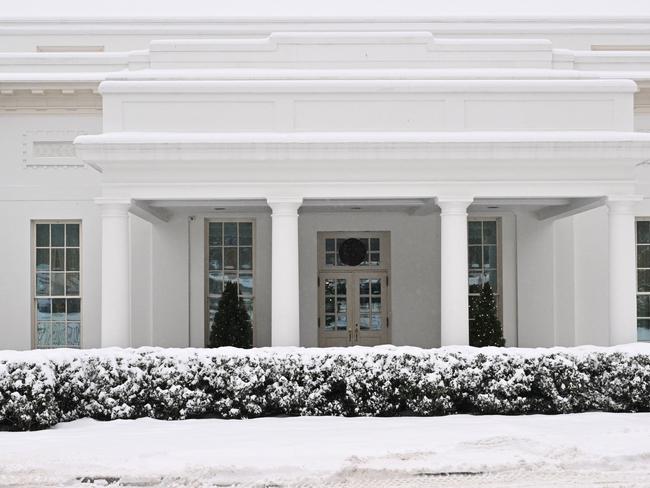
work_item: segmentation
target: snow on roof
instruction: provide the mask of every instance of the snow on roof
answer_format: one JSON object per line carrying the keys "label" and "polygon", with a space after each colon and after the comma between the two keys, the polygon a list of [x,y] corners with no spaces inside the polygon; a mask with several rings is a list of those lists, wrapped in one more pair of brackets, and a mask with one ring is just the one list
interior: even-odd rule
{"label": "snow on roof", "polygon": [[43,17],[132,17],[140,18],[161,17],[265,17],[299,16],[308,17],[324,16],[345,17],[370,15],[374,17],[397,16],[473,16],[518,16],[522,17],[559,16],[636,16],[650,14],[650,2],[642,0],[550,0],[531,2],[516,0],[457,0],[450,2],[423,0],[402,0],[398,2],[378,2],[374,0],[330,0],[326,2],[287,0],[277,0],[270,2],[263,0],[241,0],[237,2],[207,2],[203,0],[137,0],[113,0],[109,2],[89,2],[85,0],[23,0],[19,2],[13,2],[10,9],[5,9],[4,16],[36,18]]}

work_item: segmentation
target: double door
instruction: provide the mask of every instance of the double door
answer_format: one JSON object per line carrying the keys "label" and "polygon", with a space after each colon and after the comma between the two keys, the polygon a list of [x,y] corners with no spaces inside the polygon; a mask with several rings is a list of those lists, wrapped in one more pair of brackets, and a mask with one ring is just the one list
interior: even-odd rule
{"label": "double door", "polygon": [[388,309],[389,297],[389,289],[388,272],[357,271],[353,272],[320,272],[318,283],[319,295],[319,346],[330,347],[359,345],[370,346],[389,343],[390,318]]}

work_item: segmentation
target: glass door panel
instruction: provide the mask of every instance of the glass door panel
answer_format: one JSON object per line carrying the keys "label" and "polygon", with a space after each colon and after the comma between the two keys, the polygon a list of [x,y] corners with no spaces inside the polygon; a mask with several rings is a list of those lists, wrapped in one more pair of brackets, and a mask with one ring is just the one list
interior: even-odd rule
{"label": "glass door panel", "polygon": [[324,347],[345,346],[350,345],[351,333],[351,310],[349,305],[352,303],[350,299],[350,275],[337,273],[335,274],[322,274],[319,278],[319,303],[320,307],[319,322],[319,341]]}
{"label": "glass door panel", "polygon": [[355,301],[357,305],[357,311],[355,324],[354,339],[354,344],[370,346],[387,343],[387,329],[389,324],[386,309],[386,285],[387,277],[386,273],[362,273],[357,276],[356,281],[356,294]]}
{"label": "glass door panel", "polygon": [[388,329],[390,324],[387,309],[388,297],[387,276],[386,272],[350,273],[332,273],[320,273],[319,280],[319,344],[324,347],[361,345],[370,346],[388,343]]}

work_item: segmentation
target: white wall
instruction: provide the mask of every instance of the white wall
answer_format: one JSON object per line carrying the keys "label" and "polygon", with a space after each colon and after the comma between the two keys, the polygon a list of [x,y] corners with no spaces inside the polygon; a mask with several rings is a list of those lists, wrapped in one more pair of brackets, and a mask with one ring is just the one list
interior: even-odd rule
{"label": "white wall", "polygon": [[439,261],[440,233],[439,215],[413,216],[403,213],[340,212],[328,214],[305,213],[300,216],[300,256],[301,344],[308,346],[318,346],[317,310],[317,231],[390,231],[391,244],[391,329],[392,343],[399,345],[414,345],[424,347],[438,346],[440,342],[440,265]]}
{"label": "white wall", "polygon": [[554,292],[553,288],[554,274],[554,223],[550,221],[539,221],[532,212],[520,211],[517,215],[517,239],[518,245],[517,252],[518,316],[519,331],[518,346],[523,347],[552,346],[555,340],[554,333]]}
{"label": "white wall", "polygon": [[0,281],[0,308],[3,312],[0,324],[0,349],[28,349],[32,346],[31,259],[31,221],[38,219],[69,219],[82,220],[82,347],[95,347],[99,346],[100,282],[100,230],[99,211],[92,199],[99,194],[99,174],[89,168],[27,168],[23,162],[23,134],[31,130],[48,131],[83,130],[93,133],[101,131],[101,119],[99,114],[90,115],[74,114],[17,114],[1,113],[0,118],[0,219],[2,226],[0,233],[0,267],[2,274]]}
{"label": "white wall", "polygon": [[[255,220],[255,253],[254,257],[255,279],[255,322],[254,345],[259,346],[269,346],[271,342],[270,273],[270,216],[266,213],[210,213],[179,208],[175,210],[169,222],[152,224],[137,224],[138,240],[144,249],[132,248],[133,318],[133,326],[135,345],[150,345],[174,347],[203,347],[206,343],[205,314],[205,245],[206,219]],[[133,234],[131,240],[135,244]]]}
{"label": "white wall", "polygon": [[603,206],[570,217],[554,220],[538,221],[532,212],[518,212],[517,221],[518,249],[517,259],[518,271],[518,289],[519,345],[525,347],[562,345],[566,346],[590,344],[609,345],[608,290],[608,223],[607,208]]}
{"label": "white wall", "polygon": [[574,221],[573,217],[556,220],[554,227],[554,280],[552,284],[554,295],[554,324],[555,330],[554,345],[571,346],[575,344],[576,337],[575,332],[576,319],[575,312],[575,280],[576,276],[575,259],[576,255]]}
{"label": "white wall", "polygon": [[82,221],[82,256],[81,260],[82,272],[81,276],[82,290],[82,347],[98,347],[100,342],[99,320],[100,316],[100,229],[97,209],[93,202],[85,201],[61,201],[49,200],[33,202],[13,201],[0,201],[0,218],[3,228],[0,252],[0,267],[3,271],[0,281],[0,308],[3,312],[0,322],[0,349],[30,349],[32,345],[31,259],[31,219],[73,219]]}
{"label": "white wall", "polygon": [[[575,345],[587,344],[604,345],[609,345],[608,266],[609,262],[608,249],[608,213],[606,205],[572,217],[574,223],[575,239],[575,302],[576,330]],[[629,252],[636,252],[633,248]]]}

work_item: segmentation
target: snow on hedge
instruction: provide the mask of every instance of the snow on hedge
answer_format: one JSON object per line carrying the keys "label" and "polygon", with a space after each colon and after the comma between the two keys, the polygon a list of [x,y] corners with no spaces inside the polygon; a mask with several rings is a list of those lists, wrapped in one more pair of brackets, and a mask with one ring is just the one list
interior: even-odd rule
{"label": "snow on hedge", "polygon": [[410,347],[345,348],[341,349],[264,348],[248,350],[230,348],[208,349],[164,349],[160,348],[34,351],[22,352],[0,351],[0,427],[21,430],[45,428],[60,422],[86,417],[102,420],[139,418],[178,419],[205,417],[240,418],[280,415],[320,415],[375,416],[409,415],[428,416],[458,413],[491,414],[568,413],[594,410],[615,412],[650,411],[650,344],[637,344],[616,348],[581,347],[577,348],[525,349],[454,347],[428,350]]}

